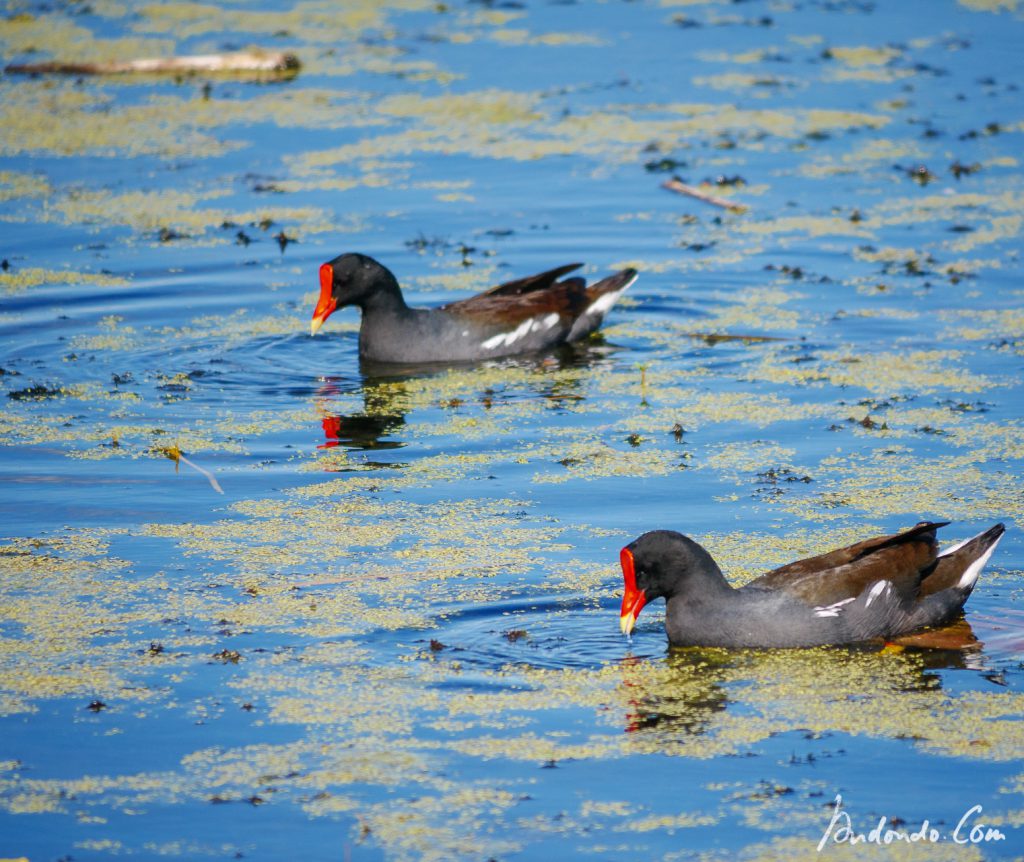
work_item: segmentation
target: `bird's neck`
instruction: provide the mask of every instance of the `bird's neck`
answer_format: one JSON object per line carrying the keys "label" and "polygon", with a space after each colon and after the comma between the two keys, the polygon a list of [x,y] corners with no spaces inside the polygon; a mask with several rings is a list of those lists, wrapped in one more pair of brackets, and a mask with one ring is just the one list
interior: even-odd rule
{"label": "bird's neck", "polygon": [[681,591],[675,595],[684,596],[686,600],[692,603],[701,603],[710,599],[718,601],[723,597],[729,597],[735,594],[736,590],[728,583],[720,571],[716,569],[713,574],[709,573],[702,577],[698,585],[692,582],[685,591]]}
{"label": "bird's neck", "polygon": [[360,303],[364,315],[396,316],[400,317],[408,315],[411,311],[405,300],[397,283],[392,277],[385,280],[371,293],[363,297]]}
{"label": "bird's neck", "polygon": [[695,543],[692,552],[696,565],[695,570],[691,569],[684,583],[680,582],[677,589],[672,591],[668,598],[677,597],[691,604],[700,604],[709,599],[718,601],[735,593],[735,589],[729,584],[717,563],[703,547]]}

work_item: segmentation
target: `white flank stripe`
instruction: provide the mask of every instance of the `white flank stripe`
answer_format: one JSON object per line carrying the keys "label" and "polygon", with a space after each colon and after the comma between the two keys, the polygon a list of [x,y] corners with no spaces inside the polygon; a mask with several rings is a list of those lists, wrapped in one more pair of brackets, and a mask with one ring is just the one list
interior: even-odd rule
{"label": "white flank stripe", "polygon": [[505,333],[500,333],[485,340],[481,345],[485,349],[489,350],[494,349],[500,346],[508,346],[530,333],[532,329],[540,324],[533,317],[522,322],[515,330]]}
{"label": "white flank stripe", "polygon": [[881,595],[887,593],[890,586],[888,581],[877,581],[870,589],[865,604],[865,608],[869,607],[873,601]]}
{"label": "white flank stripe", "polygon": [[815,615],[821,617],[837,617],[843,609],[843,606],[856,600],[852,597],[837,602],[827,606],[819,606],[815,608]]}

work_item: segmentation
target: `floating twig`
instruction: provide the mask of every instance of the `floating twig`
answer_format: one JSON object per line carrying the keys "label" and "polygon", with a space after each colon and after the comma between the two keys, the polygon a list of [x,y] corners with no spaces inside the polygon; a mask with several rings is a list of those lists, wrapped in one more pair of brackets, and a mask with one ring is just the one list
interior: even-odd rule
{"label": "floating twig", "polygon": [[719,343],[740,341],[749,344],[768,342],[790,341],[791,339],[786,337],[745,334],[738,334],[706,333],[694,331],[680,333],[681,336],[700,340],[712,347]]}
{"label": "floating twig", "polygon": [[52,61],[22,64],[12,64],[5,67],[4,72],[8,74],[56,74],[89,75],[209,73],[250,72],[266,72],[291,75],[296,73],[301,65],[297,57],[292,53],[251,50],[246,51],[207,55],[192,55],[164,58],[141,58],[124,61],[86,62],[70,62]]}
{"label": "floating twig", "polygon": [[739,213],[747,211],[748,207],[705,192],[698,188],[684,183],[677,177],[673,177],[660,185],[667,190],[692,197],[703,202]]}
{"label": "floating twig", "polygon": [[169,459],[175,462],[176,473],[178,470],[179,463],[184,463],[207,478],[214,490],[220,494],[224,493],[216,478],[212,473],[196,464],[190,460],[183,454],[178,446],[172,446],[160,447],[157,451]]}

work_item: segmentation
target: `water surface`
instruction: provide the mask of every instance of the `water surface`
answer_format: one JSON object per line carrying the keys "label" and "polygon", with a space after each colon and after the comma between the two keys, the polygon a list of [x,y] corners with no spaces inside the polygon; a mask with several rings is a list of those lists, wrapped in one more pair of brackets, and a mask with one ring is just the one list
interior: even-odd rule
{"label": "water surface", "polygon": [[[879,858],[1012,859],[1023,853],[1022,596],[1022,186],[1021,11],[1015,3],[707,2],[396,3],[6,5],[0,33],[4,62],[202,53],[255,45],[296,52],[304,66],[295,78],[0,77],[0,385],[0,518],[0,856],[33,859],[181,858],[450,860]],[[926,519],[951,520],[950,542],[1004,520],[1009,530],[975,592],[959,634],[928,646],[771,652],[667,651],[658,607],[646,610],[631,641],[618,635],[618,548],[649,528],[679,528],[705,543],[737,584],[776,564]],[[642,272],[597,339],[572,350],[470,367],[392,370],[359,366],[355,311],[338,312],[315,339],[307,336],[319,263],[351,249],[375,256],[397,273],[413,303],[441,303],[505,280],[580,259],[593,277],[630,264]],[[936,828],[940,840],[869,848],[830,841],[817,853],[839,794],[856,830]],[[724,210],[659,187],[674,174],[744,208]]]}

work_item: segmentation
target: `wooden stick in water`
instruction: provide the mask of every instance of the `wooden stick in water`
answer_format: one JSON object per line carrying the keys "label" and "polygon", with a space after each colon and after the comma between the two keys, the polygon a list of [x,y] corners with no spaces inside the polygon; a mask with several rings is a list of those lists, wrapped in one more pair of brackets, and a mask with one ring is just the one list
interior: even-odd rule
{"label": "wooden stick in water", "polygon": [[297,57],[291,53],[251,50],[247,51],[208,55],[192,55],[164,58],[141,58],[124,61],[90,62],[68,62],[52,61],[37,63],[7,65],[3,71],[8,74],[67,74],[90,75],[209,73],[247,72],[296,73],[301,65]]}
{"label": "wooden stick in water", "polygon": [[662,188],[681,194],[689,196],[706,203],[736,212],[744,212],[749,208],[744,205],[736,203],[726,199],[709,194],[697,188],[684,183],[676,177],[674,177],[662,183]]}

